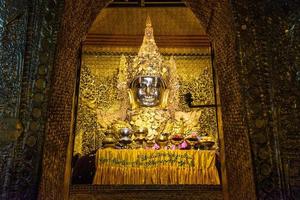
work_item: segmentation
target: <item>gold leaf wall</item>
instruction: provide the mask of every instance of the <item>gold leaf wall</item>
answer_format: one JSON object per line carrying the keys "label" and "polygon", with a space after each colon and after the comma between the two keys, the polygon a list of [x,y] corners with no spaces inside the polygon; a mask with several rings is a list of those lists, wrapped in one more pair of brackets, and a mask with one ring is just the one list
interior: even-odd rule
{"label": "gold leaf wall", "polygon": [[[96,109],[107,110],[119,104],[117,84],[117,75],[121,54],[133,55],[132,51],[128,52],[120,51],[97,51],[92,53],[87,50],[83,52],[81,69],[79,101],[76,128],[74,153],[79,153],[83,155],[97,149],[101,146],[101,142],[105,134],[97,129],[97,118]],[[180,92],[180,109],[183,111],[189,111],[197,109],[201,109],[203,113],[199,122],[201,127],[201,134],[211,134],[217,142],[218,138],[217,133],[217,129],[216,108],[189,108],[184,99],[184,94],[191,93],[194,100],[192,105],[215,105],[215,100],[213,76],[211,62],[211,58],[207,50],[198,52],[193,49],[193,53],[176,53],[177,50],[168,51],[161,49],[167,59],[172,53],[176,62],[177,71],[179,76]]]}

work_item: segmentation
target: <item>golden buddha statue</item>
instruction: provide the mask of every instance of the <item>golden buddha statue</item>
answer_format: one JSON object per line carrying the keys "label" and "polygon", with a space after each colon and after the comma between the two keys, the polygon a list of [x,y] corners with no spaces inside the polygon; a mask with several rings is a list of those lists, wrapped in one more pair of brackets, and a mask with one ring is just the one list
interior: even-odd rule
{"label": "golden buddha statue", "polygon": [[161,55],[155,42],[150,18],[147,19],[144,38],[138,54],[131,63],[127,62],[126,58],[122,56],[119,69],[118,80],[119,98],[121,102],[119,107],[116,107],[113,114],[99,112],[98,117],[99,125],[103,128],[113,127],[118,134],[118,130],[125,127],[134,129],[145,128],[149,131],[146,136],[146,141],[154,141],[157,136],[163,132],[168,133],[179,133],[183,134],[189,131],[195,130],[199,128],[199,118],[202,112],[182,112],[178,110],[179,97],[178,92],[179,88],[178,79],[175,61],[172,57],[166,61]]}

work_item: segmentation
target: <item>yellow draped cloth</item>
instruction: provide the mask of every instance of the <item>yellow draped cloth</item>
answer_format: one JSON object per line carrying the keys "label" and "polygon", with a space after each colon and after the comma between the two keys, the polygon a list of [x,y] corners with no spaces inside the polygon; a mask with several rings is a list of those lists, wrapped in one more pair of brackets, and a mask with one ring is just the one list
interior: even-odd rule
{"label": "yellow draped cloth", "polygon": [[127,150],[105,149],[99,149],[96,155],[96,171],[93,184],[206,184],[213,185],[220,184],[218,173],[215,164],[216,155],[215,151],[209,150],[147,150],[141,149]]}

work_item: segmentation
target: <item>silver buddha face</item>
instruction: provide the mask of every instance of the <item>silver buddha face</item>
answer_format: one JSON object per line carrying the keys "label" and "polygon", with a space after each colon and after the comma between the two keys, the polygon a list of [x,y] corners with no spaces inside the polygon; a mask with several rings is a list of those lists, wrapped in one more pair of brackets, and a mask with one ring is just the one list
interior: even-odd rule
{"label": "silver buddha face", "polygon": [[161,100],[164,92],[166,88],[164,81],[159,77],[153,76],[142,76],[138,77],[133,81],[131,85],[131,89],[133,90],[135,100],[139,106],[151,107],[160,105]]}

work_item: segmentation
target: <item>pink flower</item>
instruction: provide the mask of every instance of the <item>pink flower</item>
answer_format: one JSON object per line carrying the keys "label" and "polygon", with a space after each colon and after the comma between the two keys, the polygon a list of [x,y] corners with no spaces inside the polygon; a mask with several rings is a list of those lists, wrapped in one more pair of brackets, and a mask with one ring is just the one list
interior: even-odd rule
{"label": "pink flower", "polygon": [[155,143],[153,147],[151,148],[155,150],[156,150],[160,149],[159,145]]}
{"label": "pink flower", "polygon": [[185,149],[188,145],[185,140],[181,145],[180,143],[180,148],[183,149]]}

